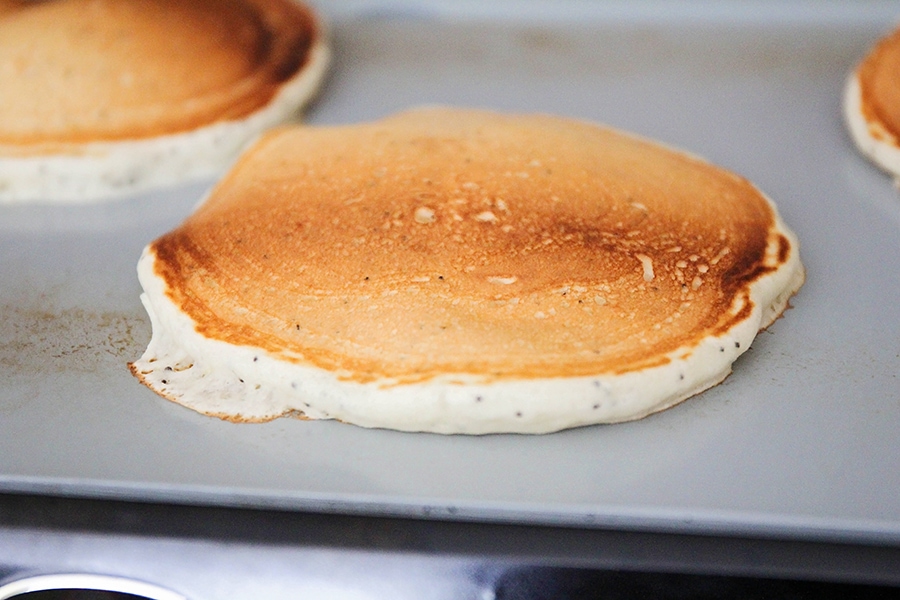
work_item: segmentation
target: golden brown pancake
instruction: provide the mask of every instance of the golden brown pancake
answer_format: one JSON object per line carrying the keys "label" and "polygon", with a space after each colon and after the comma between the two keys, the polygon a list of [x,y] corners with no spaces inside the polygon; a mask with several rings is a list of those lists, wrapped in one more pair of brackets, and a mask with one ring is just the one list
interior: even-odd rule
{"label": "golden brown pancake", "polygon": [[[268,133],[247,152],[191,218],[150,245],[139,268],[156,340],[133,370],[158,393],[203,411],[235,420],[260,420],[288,413],[335,418],[364,425],[445,432],[548,431],[587,423],[633,419],[665,407],[721,380],[758,331],[778,316],[804,280],[795,239],[770,203],[748,180],[682,153],[593,124],[541,115],[508,116],[482,111],[428,109],[404,113],[375,123],[338,127],[286,128]],[[221,392],[221,372],[240,373],[233,400],[211,402],[191,371],[205,372]],[[208,351],[193,343],[214,340]]]}
{"label": "golden brown pancake", "polygon": [[844,101],[846,119],[853,138],[862,153],[896,177],[900,177],[900,28],[878,42],[860,64],[851,76],[846,87]]}
{"label": "golden brown pancake", "polygon": [[[96,155],[112,151],[127,154],[130,143],[163,139],[208,129],[220,123],[241,123],[282,103],[276,114],[241,129],[238,141],[232,140],[236,133],[216,129],[220,144],[234,146],[219,163],[229,162],[240,147],[263,127],[284,120],[311,94],[324,66],[324,38],[317,18],[307,7],[293,0],[48,0],[39,2],[0,0],[0,88],[4,105],[0,115],[0,160]],[[283,98],[285,88],[308,74],[302,90]],[[17,181],[4,185],[4,172],[0,168],[0,189],[27,186]],[[86,177],[96,176],[88,166],[81,169]],[[199,152],[213,142],[200,140]],[[147,172],[146,156],[138,160]],[[120,171],[134,167],[119,164]]]}

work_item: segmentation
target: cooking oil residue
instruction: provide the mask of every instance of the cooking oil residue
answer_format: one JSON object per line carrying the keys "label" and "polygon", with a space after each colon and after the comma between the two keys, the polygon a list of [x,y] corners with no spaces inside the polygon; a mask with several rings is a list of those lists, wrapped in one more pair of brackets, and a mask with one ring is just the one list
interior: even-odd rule
{"label": "cooking oil residue", "polygon": [[55,309],[7,305],[0,305],[0,370],[7,375],[34,375],[53,372],[92,372],[114,368],[126,369],[126,363],[140,354],[150,338],[146,316],[136,312],[132,314],[112,311],[96,312],[79,308]]}

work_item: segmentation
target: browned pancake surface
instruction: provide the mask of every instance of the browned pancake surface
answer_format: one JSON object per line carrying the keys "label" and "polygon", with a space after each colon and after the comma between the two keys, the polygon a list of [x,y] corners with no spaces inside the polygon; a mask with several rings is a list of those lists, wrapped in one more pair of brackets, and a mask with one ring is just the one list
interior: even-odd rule
{"label": "browned pancake surface", "polygon": [[435,109],[411,112],[372,124],[329,128],[287,128],[267,134],[236,166],[201,208],[177,229],[154,242],[158,273],[168,283],[170,298],[196,322],[199,333],[232,343],[260,347],[289,359],[313,364],[362,382],[384,377],[413,382],[444,374],[469,373],[489,380],[619,373],[666,362],[665,354],[723,332],[749,314],[749,284],[784,262],[791,248],[787,239],[771,232],[775,220],[769,204],[748,181],[689,156],[586,123],[541,116],[510,117],[487,113]]}
{"label": "browned pancake surface", "polygon": [[0,145],[28,152],[52,151],[66,145],[92,141],[142,138],[186,131],[218,121],[242,117],[265,105],[278,90],[280,84],[301,69],[319,32],[312,13],[291,0],[47,0],[39,2],[0,1]]}
{"label": "browned pancake surface", "polygon": [[[857,72],[861,93],[861,106],[863,115],[867,122],[880,124],[894,140],[900,139],[900,28],[878,43],[860,65]],[[869,129],[870,133],[877,138],[884,138],[883,131]]]}

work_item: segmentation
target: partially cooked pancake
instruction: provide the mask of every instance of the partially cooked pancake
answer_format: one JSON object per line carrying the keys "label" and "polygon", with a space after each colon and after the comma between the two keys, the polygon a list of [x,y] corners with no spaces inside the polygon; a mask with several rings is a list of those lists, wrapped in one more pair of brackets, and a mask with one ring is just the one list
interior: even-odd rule
{"label": "partially cooked pancake", "polygon": [[781,221],[773,205],[746,180],[687,155],[592,124],[547,116],[508,116],[486,112],[435,108],[408,112],[375,123],[338,127],[282,128],[256,142],[187,222],[149,245],[139,263],[144,302],[153,322],[153,340],[132,371],[146,384],[164,396],[202,412],[237,421],[268,420],[285,414],[336,419],[365,426],[449,433],[546,432],[579,425],[634,419],[664,408],[721,381],[758,332],[780,314],[804,280],[795,237]]}
{"label": "partially cooked pancake", "polygon": [[900,181],[900,28],[879,41],[851,75],[846,86],[844,96],[844,107],[847,124],[854,141],[861,152]]}
{"label": "partially cooked pancake", "polygon": [[314,13],[295,0],[203,0],[188,2],[173,0],[52,0],[42,1],[0,0],[0,201],[88,199],[216,173],[224,169],[250,139],[264,129],[291,117],[316,88],[328,56],[323,33]]}

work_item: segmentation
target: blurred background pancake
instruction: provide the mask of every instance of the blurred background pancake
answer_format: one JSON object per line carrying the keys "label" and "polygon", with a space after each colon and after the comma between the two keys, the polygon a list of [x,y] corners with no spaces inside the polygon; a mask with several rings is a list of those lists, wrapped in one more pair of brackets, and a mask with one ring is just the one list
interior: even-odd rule
{"label": "blurred background pancake", "polygon": [[844,95],[845,118],[852,137],[861,152],[896,179],[900,178],[900,28],[881,39],[870,51],[849,78]]}
{"label": "blurred background pancake", "polygon": [[91,199],[219,173],[249,139],[267,127],[292,117],[316,89],[328,58],[321,24],[312,10],[293,0],[152,0],[48,0],[39,2],[2,0],[0,4],[0,188],[0,201]]}

